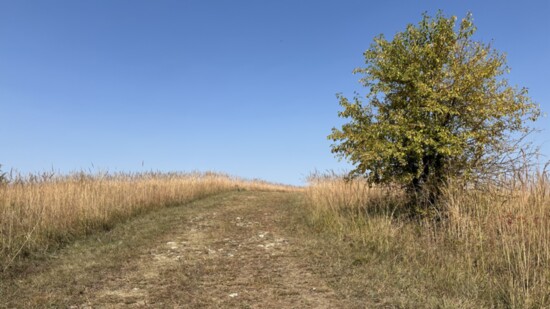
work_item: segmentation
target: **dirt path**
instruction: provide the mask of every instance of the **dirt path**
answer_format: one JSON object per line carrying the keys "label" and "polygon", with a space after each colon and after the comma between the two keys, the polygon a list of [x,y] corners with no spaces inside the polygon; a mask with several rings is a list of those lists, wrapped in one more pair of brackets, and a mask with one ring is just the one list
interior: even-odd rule
{"label": "dirt path", "polygon": [[[293,193],[235,192],[167,210],[165,214],[152,215],[143,222],[132,223],[122,232],[114,231],[108,240],[95,240],[68,248],[46,268],[33,271],[28,275],[15,279],[16,287],[12,290],[6,288],[7,307],[25,304],[32,307],[55,306],[74,308],[124,308],[128,307],[181,308],[339,308],[346,307],[324,280],[309,268],[308,259],[300,244],[300,239],[292,233],[292,210],[300,197]],[[141,232],[148,236],[139,237]],[[96,251],[92,246],[99,246]]]}

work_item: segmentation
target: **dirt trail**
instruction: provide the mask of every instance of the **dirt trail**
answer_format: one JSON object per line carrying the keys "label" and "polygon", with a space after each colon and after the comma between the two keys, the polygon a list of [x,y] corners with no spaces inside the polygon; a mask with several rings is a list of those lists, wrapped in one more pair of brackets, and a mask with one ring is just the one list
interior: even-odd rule
{"label": "dirt trail", "polygon": [[[138,308],[143,307],[166,308],[338,308],[345,307],[328,284],[311,270],[299,239],[288,225],[292,220],[289,211],[299,198],[295,193],[237,192],[218,197],[207,204],[199,202],[189,206],[179,222],[165,232],[154,237],[145,245],[136,246],[132,253],[110,261],[104,261],[91,250],[83,261],[70,257],[60,257],[61,261],[53,265],[36,279],[23,278],[19,291],[38,289],[48,281],[48,274],[53,275],[62,264],[65,275],[87,278],[78,292],[71,290],[70,286],[58,285],[59,290],[44,294],[49,305],[60,305],[72,308]],[[98,261],[94,267],[89,266],[90,259]],[[72,272],[66,268],[67,264],[71,265]],[[110,242],[126,241],[114,239]],[[34,305],[40,306],[35,298]],[[98,250],[97,255],[105,251]]]}

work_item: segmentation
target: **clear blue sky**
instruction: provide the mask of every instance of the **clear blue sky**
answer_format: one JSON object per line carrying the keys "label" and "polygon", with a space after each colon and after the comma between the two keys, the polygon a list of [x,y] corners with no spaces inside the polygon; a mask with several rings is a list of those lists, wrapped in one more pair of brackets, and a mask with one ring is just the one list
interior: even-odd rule
{"label": "clear blue sky", "polygon": [[[332,156],[327,136],[331,128],[342,123],[337,117],[338,103],[334,95],[339,92],[349,95],[361,88],[351,70],[363,64],[362,54],[376,35],[383,33],[389,37],[409,24],[418,22],[424,10],[433,15],[438,9],[461,18],[470,10],[479,29],[475,39],[487,42],[493,39],[494,47],[506,53],[512,71],[508,78],[514,84],[529,87],[532,98],[546,111],[550,110],[550,1],[293,1],[214,1],[62,0],[50,1],[0,0],[0,161],[7,170],[13,168],[25,173],[54,169],[63,173],[92,167],[117,171],[164,170],[215,170],[245,177],[298,184],[313,170],[342,170],[350,167]],[[547,131],[537,136],[545,154],[550,154],[549,119],[544,117],[537,125]]]}

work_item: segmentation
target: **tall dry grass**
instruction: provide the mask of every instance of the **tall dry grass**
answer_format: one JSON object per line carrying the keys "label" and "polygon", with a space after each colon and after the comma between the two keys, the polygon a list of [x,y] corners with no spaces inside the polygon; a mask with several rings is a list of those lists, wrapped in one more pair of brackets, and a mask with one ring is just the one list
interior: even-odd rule
{"label": "tall dry grass", "polygon": [[25,177],[14,177],[8,182],[0,185],[0,271],[6,269],[15,259],[41,252],[69,241],[78,236],[102,229],[107,229],[117,223],[142,212],[173,205],[178,205],[196,199],[223,192],[235,190],[292,190],[292,187],[267,183],[259,180],[250,181],[213,173],[193,173],[187,174],[179,173],[103,174],[92,175],[83,173],[76,173],[68,176],[32,175]]}
{"label": "tall dry grass", "polygon": [[460,306],[469,302],[472,306],[518,308],[550,308],[550,182],[545,172],[532,175],[524,175],[506,181],[506,186],[489,185],[480,190],[468,189],[451,184],[444,190],[444,210],[440,215],[440,220],[425,220],[411,219],[405,215],[405,194],[397,188],[392,189],[372,187],[362,180],[347,182],[337,177],[312,177],[306,191],[312,221],[321,228],[330,230],[344,239],[349,238],[361,243],[372,252],[368,253],[373,259],[385,260],[395,273],[410,274],[411,286],[420,286],[455,299],[462,299],[453,304]]}

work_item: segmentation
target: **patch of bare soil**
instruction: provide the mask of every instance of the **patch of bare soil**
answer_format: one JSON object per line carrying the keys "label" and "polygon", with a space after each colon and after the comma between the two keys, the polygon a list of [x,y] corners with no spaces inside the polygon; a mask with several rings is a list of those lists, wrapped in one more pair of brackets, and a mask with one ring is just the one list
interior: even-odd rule
{"label": "patch of bare soil", "polygon": [[[109,271],[102,271],[99,267],[92,268],[101,273],[78,295],[67,293],[61,302],[71,308],[140,308],[144,307],[167,308],[337,308],[346,307],[327,283],[310,268],[299,238],[286,225],[290,223],[289,204],[296,203],[297,195],[292,193],[238,192],[219,198],[214,206],[192,211],[177,226],[156,238],[148,246],[139,246],[123,263],[111,261],[117,267],[109,267]],[[75,269],[75,275],[83,276]]]}

